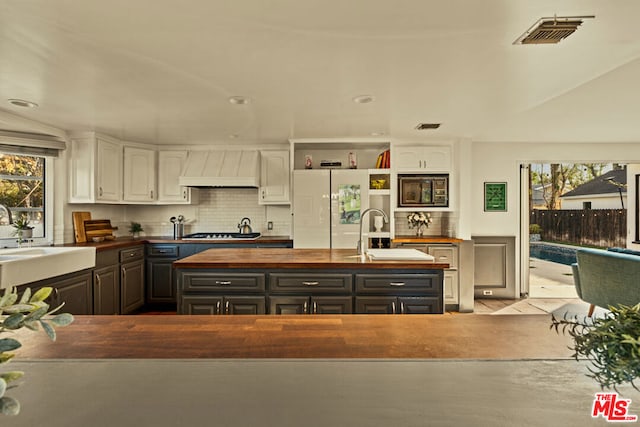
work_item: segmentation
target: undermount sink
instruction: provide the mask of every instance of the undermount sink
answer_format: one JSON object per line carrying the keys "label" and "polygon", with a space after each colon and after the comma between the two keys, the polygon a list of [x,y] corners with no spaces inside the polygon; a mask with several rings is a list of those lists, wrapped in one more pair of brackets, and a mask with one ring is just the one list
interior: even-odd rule
{"label": "undermount sink", "polygon": [[0,288],[7,288],[74,272],[95,266],[95,247],[31,247],[24,248],[0,249]]}
{"label": "undermount sink", "polygon": [[371,260],[411,260],[432,261],[436,260],[433,256],[416,249],[404,249],[393,248],[389,249],[367,249],[366,253]]}

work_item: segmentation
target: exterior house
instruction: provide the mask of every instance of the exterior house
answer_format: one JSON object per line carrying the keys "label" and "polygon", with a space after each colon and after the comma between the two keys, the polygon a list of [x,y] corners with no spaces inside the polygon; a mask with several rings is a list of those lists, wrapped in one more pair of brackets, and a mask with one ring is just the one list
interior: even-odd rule
{"label": "exterior house", "polygon": [[550,191],[551,184],[534,184],[531,189],[532,196],[531,203],[531,209],[547,209],[546,201],[544,197],[546,191]]}
{"label": "exterior house", "polygon": [[627,207],[627,173],[626,168],[612,170],[581,185],[561,196],[562,204],[562,209],[618,209]]}

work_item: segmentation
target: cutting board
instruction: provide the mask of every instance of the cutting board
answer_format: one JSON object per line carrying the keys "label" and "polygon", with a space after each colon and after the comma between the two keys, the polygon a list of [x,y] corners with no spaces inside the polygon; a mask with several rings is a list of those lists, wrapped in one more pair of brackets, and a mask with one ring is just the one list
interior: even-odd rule
{"label": "cutting board", "polygon": [[74,211],[72,214],[74,231],[75,241],[77,243],[83,243],[87,242],[87,237],[85,231],[84,221],[91,220],[91,213],[89,212]]}
{"label": "cutting board", "polygon": [[87,240],[91,240],[95,237],[111,237],[113,230],[117,230],[117,227],[113,227],[110,222],[110,220],[85,220],[84,223],[85,234]]}

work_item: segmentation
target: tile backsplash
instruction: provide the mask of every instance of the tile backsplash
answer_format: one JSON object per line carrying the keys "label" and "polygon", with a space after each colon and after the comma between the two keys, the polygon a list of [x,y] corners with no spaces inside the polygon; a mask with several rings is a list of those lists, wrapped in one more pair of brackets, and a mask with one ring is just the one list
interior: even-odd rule
{"label": "tile backsplash", "polygon": [[[456,235],[456,218],[449,212],[437,212],[431,212],[432,222],[428,228],[423,228],[423,236],[447,236],[452,237]],[[395,230],[395,236],[404,236],[416,234],[416,228],[409,228],[407,218],[408,212],[395,212],[394,216]]]}
{"label": "tile backsplash", "polygon": [[[252,229],[265,235],[289,236],[291,232],[290,205],[276,206],[258,205],[258,188],[213,188],[211,189],[200,189],[199,204],[195,205],[102,205],[98,204],[76,205],[68,205],[69,219],[65,218],[64,242],[73,242],[73,227],[71,219],[71,211],[90,211],[93,219],[110,219],[113,226],[119,227],[113,234],[126,237],[131,221],[139,222],[144,230],[141,236],[173,236],[173,225],[170,221],[171,217],[181,215],[185,216],[185,234],[204,231],[238,231],[237,225],[244,216],[250,218]],[[267,230],[267,221],[273,222],[274,230]]]}

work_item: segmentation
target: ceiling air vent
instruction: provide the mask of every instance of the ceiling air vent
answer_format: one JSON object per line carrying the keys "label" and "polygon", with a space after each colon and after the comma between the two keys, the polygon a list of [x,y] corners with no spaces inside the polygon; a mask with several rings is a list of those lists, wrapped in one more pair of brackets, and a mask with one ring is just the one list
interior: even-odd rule
{"label": "ceiling air vent", "polygon": [[528,30],[517,39],[513,44],[553,44],[558,43],[562,40],[575,32],[585,19],[595,18],[595,16],[579,16],[577,17],[561,17],[541,18]]}
{"label": "ceiling air vent", "polygon": [[415,128],[415,129],[420,130],[437,129],[439,128],[441,124],[439,123],[419,123]]}

